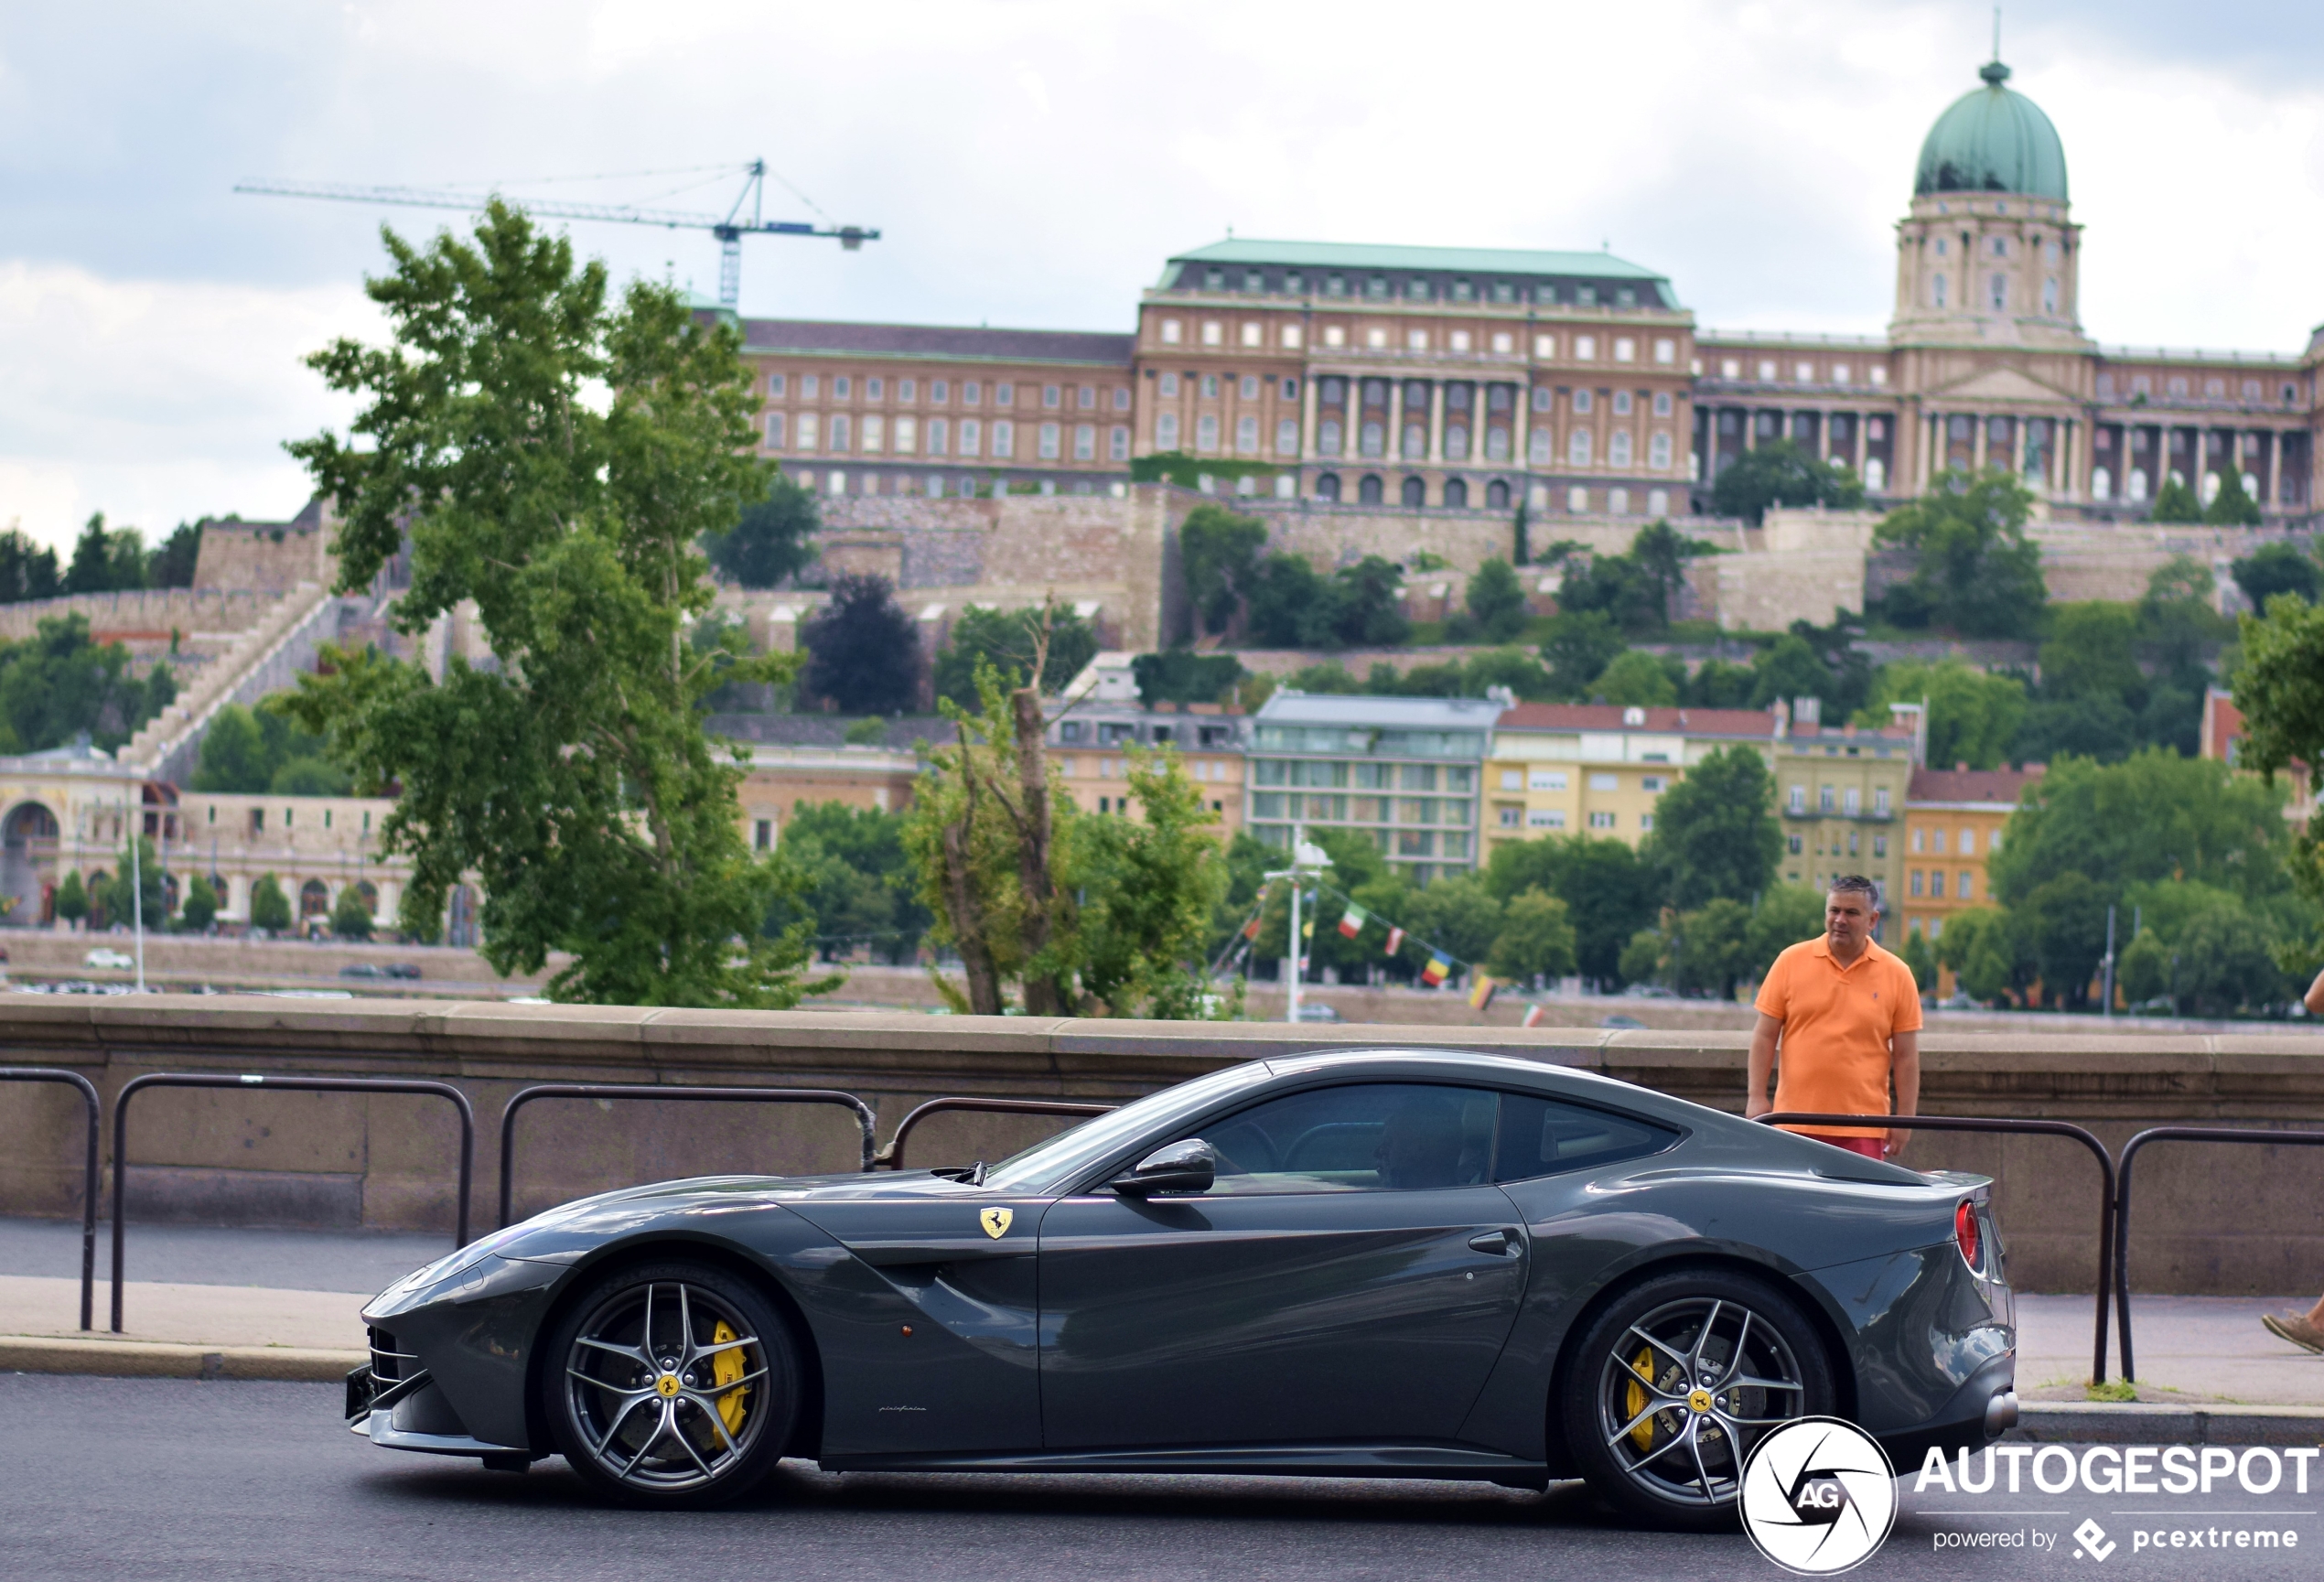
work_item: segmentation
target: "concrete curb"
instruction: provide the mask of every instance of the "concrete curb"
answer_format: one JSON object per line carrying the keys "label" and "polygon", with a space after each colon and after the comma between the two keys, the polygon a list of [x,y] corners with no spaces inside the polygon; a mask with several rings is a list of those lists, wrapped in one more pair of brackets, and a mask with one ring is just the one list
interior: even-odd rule
{"label": "concrete curb", "polygon": [[364,1351],[276,1347],[204,1346],[110,1339],[0,1336],[0,1372],[112,1376],[337,1383],[369,1358]]}
{"label": "concrete curb", "polygon": [[2022,1441],[2118,1444],[2210,1444],[2248,1446],[2300,1446],[2324,1444],[2324,1406],[2189,1405],[2142,1402],[2123,1403],[2021,1402],[2019,1423],[2004,1438]]}

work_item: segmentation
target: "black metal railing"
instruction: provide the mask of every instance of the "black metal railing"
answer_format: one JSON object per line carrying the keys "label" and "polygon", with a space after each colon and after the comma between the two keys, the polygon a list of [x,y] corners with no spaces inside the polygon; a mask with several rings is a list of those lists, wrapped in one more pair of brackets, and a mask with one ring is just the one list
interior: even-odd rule
{"label": "black metal railing", "polygon": [[871,1170],[875,1153],[875,1118],[873,1110],[859,1097],[838,1090],[780,1089],[651,1084],[548,1083],[524,1088],[511,1097],[501,1117],[498,1210],[498,1223],[504,1228],[511,1220],[513,1192],[515,1122],[522,1106],[543,1099],[572,1098],[633,1101],[792,1103],[834,1105],[854,1110],[861,1134],[861,1168]]}
{"label": "black metal railing", "polygon": [[468,1243],[474,1152],[474,1110],[465,1093],[449,1083],[425,1080],[214,1073],[151,1073],[134,1079],[123,1087],[115,1100],[113,1114],[113,1192],[111,1252],[112,1259],[111,1329],[115,1334],[123,1331],[127,1151],[126,1130],[131,1099],[142,1090],[165,1087],[400,1093],[438,1096],[452,1102],[458,1114],[461,1130],[457,1187],[456,1247]]}
{"label": "black metal railing", "polygon": [[1110,1112],[1119,1106],[1077,1102],[952,1096],[934,1099],[917,1106],[901,1120],[886,1148],[875,1156],[875,1162],[893,1170],[902,1170],[906,1140],[918,1124],[931,1114],[947,1112],[971,1112],[1062,1115],[1086,1117]]}
{"label": "black metal railing", "polygon": [[87,1115],[83,1188],[83,1224],[80,1301],[80,1329],[92,1331],[96,1227],[101,1179],[101,1099],[94,1086],[81,1075],[66,1070],[35,1067],[0,1068],[0,1082],[56,1083],[78,1089]]}
{"label": "black metal railing", "polygon": [[2168,1125],[2144,1130],[2128,1140],[2120,1157],[2115,1212],[2114,1216],[2115,1296],[2123,1379],[2135,1381],[2130,1295],[2128,1275],[2128,1244],[2134,1162],[2138,1152],[2152,1142],[2175,1141],[2263,1145],[2324,1146],[2324,1132],[2272,1131],[2255,1128],[2223,1128]]}
{"label": "black metal railing", "polygon": [[[1800,1113],[1776,1113],[1755,1117],[1763,1124],[1802,1126],[1836,1125],[1978,1133],[2045,1135],[2070,1137],[2088,1149],[2099,1164],[2102,1175],[2092,1384],[2104,1383],[2107,1367],[2107,1309],[2110,1289],[2110,1264],[2118,1271],[2119,1260],[2112,1255],[2118,1229],[2116,1165],[2101,1141],[2084,1127],[2057,1120],[1938,1116],[1849,1115]],[[2127,1325],[2123,1339],[2127,1375]]]}

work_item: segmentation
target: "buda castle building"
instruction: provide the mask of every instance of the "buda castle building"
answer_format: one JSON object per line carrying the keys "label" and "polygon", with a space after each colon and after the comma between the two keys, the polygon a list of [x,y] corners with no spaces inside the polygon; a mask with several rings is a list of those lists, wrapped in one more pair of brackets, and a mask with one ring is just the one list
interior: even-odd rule
{"label": "buda castle building", "polygon": [[1877,504],[1915,495],[1940,468],[2004,467],[2023,477],[2051,521],[2101,522],[2142,519],[2164,479],[2175,476],[2209,499],[2232,469],[2273,523],[2306,522],[2314,509],[2319,339],[2297,354],[2196,352],[2099,345],[2077,315],[2083,235],[2072,217],[2063,146],[2053,125],[1996,60],[1927,134],[1897,240],[1894,313],[1884,337],[1700,330],[1667,276],[1606,253],[1229,240],[1174,256],[1139,302],[1133,334],[1061,332],[755,319],[741,326],[763,399],[763,449],[791,474],[832,495],[1095,493],[1127,480],[1132,457],[1167,451],[1220,463],[1218,486],[1316,502],[1639,519],[1705,511],[1716,474],[1753,447],[1782,436],[1856,471]]}

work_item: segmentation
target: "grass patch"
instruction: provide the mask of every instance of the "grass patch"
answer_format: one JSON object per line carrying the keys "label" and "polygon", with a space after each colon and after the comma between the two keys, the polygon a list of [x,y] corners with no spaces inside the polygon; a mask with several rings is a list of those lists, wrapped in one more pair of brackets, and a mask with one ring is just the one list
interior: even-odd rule
{"label": "grass patch", "polygon": [[2115,1379],[2102,1384],[2086,1386],[2085,1398],[2092,1402],[2114,1403],[2133,1403],[2139,1400],[2135,1384],[2130,1381]]}

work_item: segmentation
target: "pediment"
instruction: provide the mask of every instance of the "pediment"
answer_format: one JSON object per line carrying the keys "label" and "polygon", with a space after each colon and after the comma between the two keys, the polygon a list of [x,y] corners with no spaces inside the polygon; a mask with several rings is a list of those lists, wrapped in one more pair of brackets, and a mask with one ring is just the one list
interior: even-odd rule
{"label": "pediment", "polygon": [[1923,389],[1923,398],[2015,405],[2079,405],[2081,398],[2073,393],[2044,382],[2014,367],[1997,366],[1976,371],[1956,381]]}

